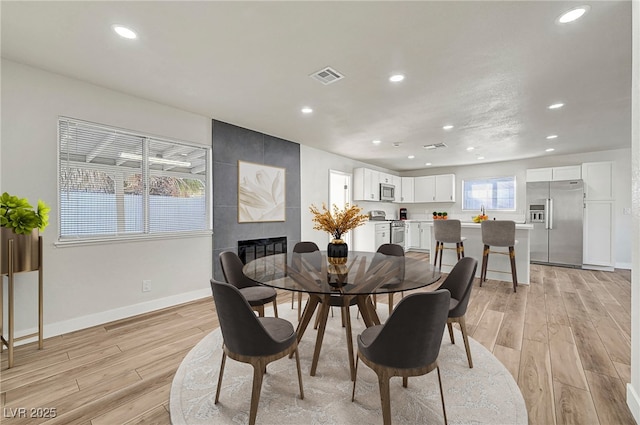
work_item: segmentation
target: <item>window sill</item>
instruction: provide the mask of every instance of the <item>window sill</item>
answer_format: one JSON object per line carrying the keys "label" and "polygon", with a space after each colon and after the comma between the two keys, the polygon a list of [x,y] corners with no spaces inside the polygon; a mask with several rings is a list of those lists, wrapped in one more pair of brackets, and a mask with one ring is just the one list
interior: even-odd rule
{"label": "window sill", "polygon": [[182,239],[192,238],[209,237],[214,234],[212,230],[204,230],[206,231],[201,231],[178,233],[147,235],[136,235],[113,237],[108,237],[92,239],[79,239],[73,240],[71,239],[59,240],[54,243],[54,246],[61,248],[81,246],[125,243],[136,242],[141,242],[157,240]]}

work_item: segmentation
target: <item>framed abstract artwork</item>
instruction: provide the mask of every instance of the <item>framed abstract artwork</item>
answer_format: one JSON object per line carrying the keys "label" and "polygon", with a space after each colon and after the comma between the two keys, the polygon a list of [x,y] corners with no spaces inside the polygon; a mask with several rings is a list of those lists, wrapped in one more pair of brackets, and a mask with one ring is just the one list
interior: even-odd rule
{"label": "framed abstract artwork", "polygon": [[262,164],[238,161],[238,223],[285,221],[285,168],[275,167]]}

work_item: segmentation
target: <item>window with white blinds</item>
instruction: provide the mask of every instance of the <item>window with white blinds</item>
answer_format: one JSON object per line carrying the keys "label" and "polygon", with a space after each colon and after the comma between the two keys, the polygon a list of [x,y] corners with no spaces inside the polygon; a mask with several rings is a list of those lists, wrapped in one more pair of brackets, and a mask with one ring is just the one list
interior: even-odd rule
{"label": "window with white blinds", "polygon": [[60,220],[59,241],[90,241],[184,234],[210,230],[209,205],[209,180],[210,148],[164,139],[117,128],[61,117],[58,122],[59,144],[59,212]]}

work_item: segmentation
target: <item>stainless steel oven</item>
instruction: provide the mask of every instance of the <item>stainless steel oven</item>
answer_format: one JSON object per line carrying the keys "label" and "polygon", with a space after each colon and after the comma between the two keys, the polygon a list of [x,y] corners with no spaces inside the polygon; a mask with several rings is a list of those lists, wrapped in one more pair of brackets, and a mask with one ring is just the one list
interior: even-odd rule
{"label": "stainless steel oven", "polygon": [[391,243],[400,245],[405,249],[405,225],[404,221],[398,220],[391,222]]}

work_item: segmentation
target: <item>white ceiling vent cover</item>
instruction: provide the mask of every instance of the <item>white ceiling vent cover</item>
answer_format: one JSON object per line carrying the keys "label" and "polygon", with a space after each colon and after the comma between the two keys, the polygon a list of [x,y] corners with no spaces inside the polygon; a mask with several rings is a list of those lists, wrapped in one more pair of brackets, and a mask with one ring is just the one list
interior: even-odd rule
{"label": "white ceiling vent cover", "polygon": [[344,78],[344,75],[340,74],[339,72],[335,70],[330,67],[327,67],[314,73],[309,76],[319,81],[325,85],[331,84]]}
{"label": "white ceiling vent cover", "polygon": [[448,146],[444,143],[435,143],[437,144],[424,145],[423,148],[430,150],[440,148],[444,148]]}

